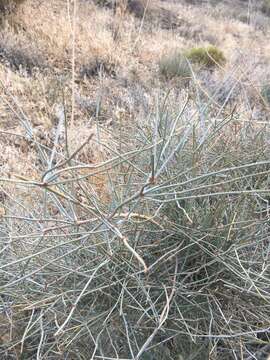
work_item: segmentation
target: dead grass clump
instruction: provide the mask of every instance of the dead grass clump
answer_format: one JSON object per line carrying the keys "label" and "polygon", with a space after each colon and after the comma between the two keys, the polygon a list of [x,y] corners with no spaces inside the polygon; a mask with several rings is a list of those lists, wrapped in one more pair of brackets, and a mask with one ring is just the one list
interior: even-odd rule
{"label": "dead grass clump", "polygon": [[0,10],[1,14],[5,14],[15,10],[18,6],[24,2],[26,1],[24,0],[0,0]]}
{"label": "dead grass clump", "polygon": [[115,6],[116,2],[116,0],[94,0],[94,3],[95,5],[107,8],[113,8]]}
{"label": "dead grass clump", "polygon": [[116,65],[107,61],[96,58],[94,59],[93,59],[88,63],[81,66],[80,69],[79,74],[81,78],[85,78],[83,77],[89,78],[97,76],[100,74],[105,74],[109,76],[114,77],[116,76]]}
{"label": "dead grass clump", "polygon": [[19,5],[26,1],[24,0],[0,0],[0,26],[5,28],[6,24],[8,24],[15,28],[18,27],[19,29],[19,20],[17,17],[17,10],[19,9]]}
{"label": "dead grass clump", "polygon": [[7,32],[3,32],[0,36],[0,60],[1,62],[15,71],[20,71],[26,73],[24,74],[32,75],[35,70],[44,70],[47,66],[46,62],[43,55],[28,41],[24,38],[11,37]]}
{"label": "dead grass clump", "polygon": [[[21,19],[27,38],[39,49],[46,54],[46,58],[51,67],[58,70],[58,72],[71,72],[71,67],[70,60],[72,56],[72,24],[67,11],[66,2],[59,1],[52,4],[47,2],[41,2],[40,6],[36,7],[30,2],[26,4]],[[97,73],[101,62],[109,73],[113,72],[108,63],[117,63],[117,58],[120,54],[115,51],[115,43],[110,26],[113,20],[110,12],[101,8],[97,8],[90,2],[86,4],[78,2],[77,12],[76,33],[76,63],[78,72],[81,66],[87,67],[90,62],[92,69],[87,73]],[[32,19],[30,25],[28,18]],[[55,21],[56,13],[58,21]]]}
{"label": "dead grass clump", "polygon": [[143,17],[147,24],[153,24],[158,26],[163,29],[169,30],[170,29],[175,29],[180,26],[180,22],[176,14],[170,10],[158,5],[155,2],[143,0],[129,0],[127,4],[127,10],[136,17],[142,19]]}
{"label": "dead grass clump", "polygon": [[11,27],[17,31],[21,30],[19,9],[20,9],[20,5],[26,1],[24,0],[19,0],[15,1],[11,0],[0,0],[0,27],[3,31],[6,27]]}

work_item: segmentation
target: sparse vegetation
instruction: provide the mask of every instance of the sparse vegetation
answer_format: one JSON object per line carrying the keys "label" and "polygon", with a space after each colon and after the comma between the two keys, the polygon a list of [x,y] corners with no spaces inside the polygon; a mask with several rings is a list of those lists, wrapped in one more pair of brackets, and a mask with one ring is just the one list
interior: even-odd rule
{"label": "sparse vegetation", "polygon": [[184,54],[187,59],[192,63],[197,64],[197,65],[210,68],[213,67],[220,65],[220,66],[224,64],[226,60],[224,55],[223,52],[216,47],[214,46],[210,46],[205,48],[201,47],[196,48],[196,47],[186,51]]}
{"label": "sparse vegetation", "polygon": [[262,10],[266,15],[270,15],[270,1],[268,0],[263,0],[262,9]]}
{"label": "sparse vegetation", "polygon": [[46,61],[41,54],[39,54],[37,49],[30,44],[20,43],[20,41],[13,40],[12,38],[5,36],[2,37],[0,33],[0,62],[5,65],[9,67],[15,71],[21,71],[27,74],[32,74],[36,70],[43,71],[46,67]]}
{"label": "sparse vegetation", "polygon": [[267,105],[270,105],[270,84],[266,84],[262,87],[261,94],[262,96]]}
{"label": "sparse vegetation", "polygon": [[[262,27],[255,26],[255,15],[267,19],[259,3],[254,9],[249,1],[197,1],[137,0],[118,2],[108,0],[46,1],[26,0],[17,11],[16,26],[4,21],[0,31],[0,352],[0,359],[77,360],[269,360],[270,352],[269,326],[270,316],[269,219],[270,215],[269,196],[270,162],[269,154],[269,102],[268,65],[270,61],[268,31],[270,24],[264,21]],[[239,21],[238,10],[249,17],[245,24]],[[218,45],[204,47],[205,42]]]}
{"label": "sparse vegetation", "polygon": [[170,79],[174,77],[179,77],[183,79],[184,80],[189,80],[191,76],[191,73],[189,65],[186,58],[179,52],[175,51],[170,54],[162,56],[162,57],[159,62],[159,70],[162,76],[163,76],[167,79]]}
{"label": "sparse vegetation", "polygon": [[0,0],[0,11],[2,14],[6,14],[5,13],[13,10],[25,1],[26,0]]}

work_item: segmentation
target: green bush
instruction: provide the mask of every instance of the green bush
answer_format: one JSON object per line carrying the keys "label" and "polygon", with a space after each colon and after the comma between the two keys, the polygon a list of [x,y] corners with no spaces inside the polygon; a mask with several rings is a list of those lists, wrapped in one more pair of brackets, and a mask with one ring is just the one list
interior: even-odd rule
{"label": "green bush", "polygon": [[184,54],[186,57],[190,62],[201,66],[210,68],[219,65],[223,65],[226,61],[225,57],[222,51],[217,48],[218,47],[213,46],[209,46],[205,48],[203,47],[196,47],[186,51]]}
{"label": "green bush", "polygon": [[191,73],[189,65],[185,57],[179,52],[176,51],[172,53],[164,56],[160,59],[159,64],[159,73],[167,79],[170,79],[174,77],[180,77],[184,79],[188,79],[191,77]]}

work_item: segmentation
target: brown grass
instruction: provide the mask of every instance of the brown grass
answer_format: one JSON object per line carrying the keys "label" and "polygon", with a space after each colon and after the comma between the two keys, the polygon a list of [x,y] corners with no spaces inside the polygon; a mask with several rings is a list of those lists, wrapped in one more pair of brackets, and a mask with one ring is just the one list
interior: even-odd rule
{"label": "brown grass", "polygon": [[[211,42],[218,46],[224,53],[228,61],[225,67],[212,74],[214,81],[204,82],[205,75],[202,83],[203,91],[213,93],[218,85],[222,87],[223,80],[232,72],[232,81],[240,81],[239,87],[252,97],[260,87],[260,81],[264,76],[264,66],[269,58],[269,38],[259,30],[254,33],[252,25],[245,24],[235,19],[217,19],[216,14],[199,6],[190,6],[184,3],[157,1],[148,1],[134,0],[126,3],[126,10],[120,14],[109,8],[96,6],[91,2],[77,2],[75,58],[75,113],[74,134],[84,132],[85,126],[91,128],[96,111],[96,104],[101,98],[100,119],[103,123],[116,125],[120,122],[115,114],[119,105],[128,113],[127,122],[138,113],[147,112],[153,104],[152,96],[160,86],[166,89],[168,85],[158,75],[158,64],[161,57],[174,52],[188,49],[195,46],[207,46]],[[72,71],[72,8],[68,8],[65,0],[40,2],[29,0],[21,4],[16,16],[19,22],[19,31],[8,24],[1,30],[0,39],[0,79],[14,97],[18,97],[20,105],[36,130],[39,141],[46,146],[53,141],[53,132],[57,123],[56,109],[65,103],[67,120],[71,117]],[[1,126],[7,130],[16,128],[19,132],[23,132],[14,113],[6,105],[2,105]],[[249,55],[240,74],[235,74],[233,69],[238,68],[239,53]],[[14,153],[22,150],[24,154],[32,152],[30,144],[20,141],[21,145],[15,145]],[[248,107],[243,107],[236,97],[239,109],[247,111]],[[254,73],[254,61],[262,64]],[[260,102],[255,102],[256,113],[260,112]],[[7,163],[16,163],[17,155]],[[201,81],[201,75],[197,74],[197,81]]]}

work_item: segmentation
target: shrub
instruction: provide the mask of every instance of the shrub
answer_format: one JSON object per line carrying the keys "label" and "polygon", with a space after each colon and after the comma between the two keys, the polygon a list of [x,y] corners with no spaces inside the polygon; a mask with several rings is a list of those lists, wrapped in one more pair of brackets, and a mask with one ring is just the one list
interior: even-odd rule
{"label": "shrub", "polygon": [[262,87],[261,91],[261,95],[263,99],[267,104],[268,105],[270,105],[270,84],[266,84]]}
{"label": "shrub", "polygon": [[262,6],[262,13],[263,11],[266,15],[270,15],[270,0],[264,0]]}
{"label": "shrub", "polygon": [[191,73],[189,65],[185,57],[180,53],[176,51],[168,55],[163,56],[160,60],[159,63],[159,73],[167,79],[170,79],[174,77],[180,77],[184,79],[188,79],[191,77]]}
{"label": "shrub", "polygon": [[192,63],[197,64],[201,66],[210,68],[218,65],[222,65],[224,64],[226,60],[224,55],[223,52],[216,47],[214,46],[210,46],[205,48],[203,47],[193,48],[189,50],[187,50],[184,54],[188,60]]}
{"label": "shrub", "polygon": [[112,0],[94,0],[94,4],[101,7],[109,8],[113,8],[115,2]]}
{"label": "shrub", "polygon": [[[149,6],[145,6],[147,5],[147,2],[143,2],[142,0],[129,0],[127,3],[127,7],[128,11],[138,18],[142,18],[145,14],[145,12],[149,12]],[[147,9],[148,11],[146,11]]]}
{"label": "shrub", "polygon": [[114,77],[116,74],[116,64],[115,64],[108,60],[96,57],[92,57],[94,58],[88,61],[90,62],[82,64],[80,70],[80,76],[81,78],[85,77],[90,78],[94,76],[98,76],[101,73],[107,74],[109,76]]}
{"label": "shrub", "polygon": [[[198,122],[188,98],[179,111],[179,105],[163,101],[157,104],[157,111],[149,116],[149,120],[121,131],[123,146],[119,148],[117,128],[112,132],[115,140],[105,141],[100,127],[96,138],[88,138],[111,153],[96,164],[78,162],[77,155],[83,144],[73,154],[53,152],[59,158],[56,166],[48,168],[46,161],[32,180],[4,177],[1,181],[9,195],[5,201],[6,214],[2,220],[3,234],[0,239],[0,358],[18,358],[22,353],[24,359],[134,359],[138,360],[191,359],[239,359],[257,356],[257,351],[269,341],[270,310],[269,305],[270,269],[267,263],[269,256],[269,158],[268,147],[269,132],[250,122],[235,123],[233,117],[223,119],[210,117],[205,119],[206,131]],[[93,177],[106,174],[111,198],[104,202],[105,191],[99,195],[93,188]],[[19,117],[31,137],[31,129],[26,117]],[[48,149],[37,146],[37,153],[46,158]],[[28,193],[22,191],[22,186],[27,186]]]}
{"label": "shrub", "polygon": [[49,67],[42,53],[41,53],[30,43],[26,45],[19,39],[13,39],[4,33],[0,35],[0,62],[3,63],[15,71],[22,71],[31,76],[36,69],[44,70]]}

